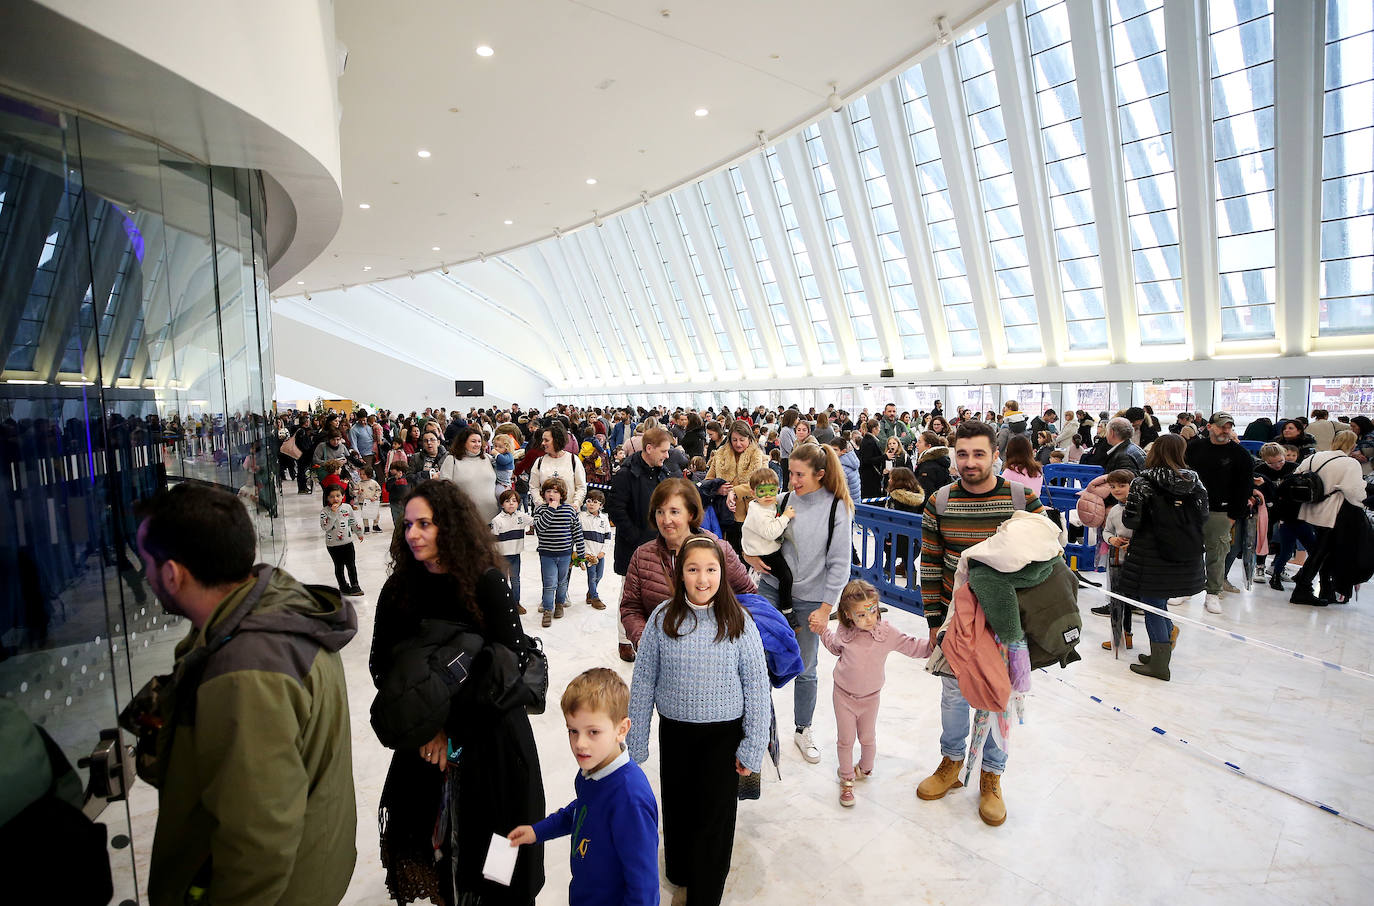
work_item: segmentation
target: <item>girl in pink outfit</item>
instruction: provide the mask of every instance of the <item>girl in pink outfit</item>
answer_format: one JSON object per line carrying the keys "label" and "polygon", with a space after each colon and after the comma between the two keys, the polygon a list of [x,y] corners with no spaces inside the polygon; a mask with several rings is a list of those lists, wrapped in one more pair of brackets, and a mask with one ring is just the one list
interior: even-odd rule
{"label": "girl in pink outfit", "polygon": [[[928,657],[932,651],[929,639],[909,636],[881,619],[878,592],[869,582],[854,579],[845,586],[839,599],[839,632],[825,629],[820,638],[827,650],[839,657],[833,673],[833,706],[837,727],[837,752],[841,785],[840,804],[846,807],[854,806],[853,782],[865,780],[873,771],[876,752],[876,723],[880,694],[885,678],[885,659],[893,650],[909,657]],[[856,768],[853,762],[853,752],[856,736],[862,747],[860,763]]]}

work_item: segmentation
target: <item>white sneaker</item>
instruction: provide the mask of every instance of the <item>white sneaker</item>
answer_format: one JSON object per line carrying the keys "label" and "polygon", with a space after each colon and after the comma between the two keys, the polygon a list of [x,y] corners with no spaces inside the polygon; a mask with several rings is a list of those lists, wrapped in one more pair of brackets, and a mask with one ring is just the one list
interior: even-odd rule
{"label": "white sneaker", "polygon": [[1221,614],[1222,610],[1220,596],[1213,594],[1206,594],[1204,605],[1207,612],[1214,614]]}
{"label": "white sneaker", "polygon": [[794,741],[806,762],[814,764],[820,761],[820,753],[813,740],[811,727],[807,727],[796,731],[794,735]]}

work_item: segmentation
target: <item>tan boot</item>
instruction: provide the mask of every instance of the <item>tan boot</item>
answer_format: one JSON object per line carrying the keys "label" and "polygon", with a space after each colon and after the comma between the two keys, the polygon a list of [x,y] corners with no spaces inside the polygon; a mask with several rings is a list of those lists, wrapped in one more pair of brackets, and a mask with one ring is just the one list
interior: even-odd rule
{"label": "tan boot", "polygon": [[980,818],[987,824],[994,827],[1002,825],[1006,819],[1006,810],[1000,787],[1000,775],[981,770],[979,810]]}
{"label": "tan boot", "polygon": [[918,798],[928,801],[942,799],[949,790],[963,787],[963,783],[957,778],[964,763],[963,758],[955,762],[945,755],[934,773],[921,782],[918,786],[917,791]]}

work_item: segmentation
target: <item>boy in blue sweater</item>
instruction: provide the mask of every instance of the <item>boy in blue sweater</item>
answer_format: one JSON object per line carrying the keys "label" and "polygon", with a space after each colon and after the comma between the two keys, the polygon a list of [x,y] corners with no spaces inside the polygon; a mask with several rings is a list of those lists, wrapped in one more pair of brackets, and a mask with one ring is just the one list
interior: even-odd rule
{"label": "boy in blue sweater", "polygon": [[569,891],[569,906],[636,906],[659,903],[657,802],[642,769],[629,756],[624,743],[631,724],[628,714],[629,689],[619,675],[607,668],[592,668],[571,681],[561,699],[571,749],[581,770],[575,780],[576,800],[537,824],[517,827],[508,836],[512,846],[536,843],[567,835],[572,836],[570,857],[572,876]]}

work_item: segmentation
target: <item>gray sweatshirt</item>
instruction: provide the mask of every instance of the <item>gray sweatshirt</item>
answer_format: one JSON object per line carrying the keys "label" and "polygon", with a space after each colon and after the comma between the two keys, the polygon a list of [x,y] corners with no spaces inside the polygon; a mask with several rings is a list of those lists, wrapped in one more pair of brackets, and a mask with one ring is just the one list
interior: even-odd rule
{"label": "gray sweatshirt", "polygon": [[[836,606],[840,594],[849,578],[852,540],[852,512],[841,500],[835,510],[833,538],[827,553],[826,548],[830,509],[834,496],[823,487],[807,494],[788,493],[786,503],[797,512],[787,532],[783,536],[782,552],[793,574],[793,589],[807,589],[804,594],[794,591],[794,597],[804,600],[816,600]],[[777,580],[766,576],[762,580],[775,588]]]}

